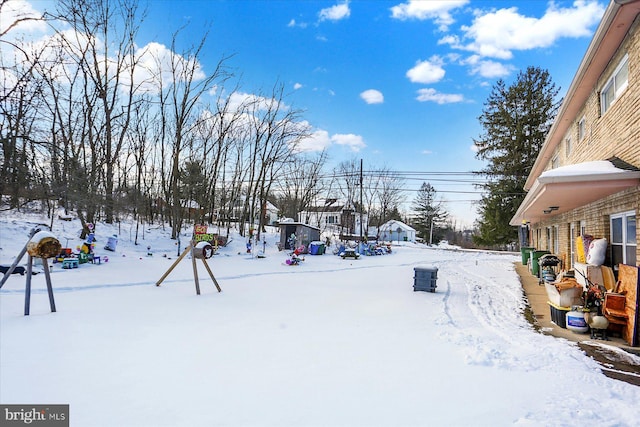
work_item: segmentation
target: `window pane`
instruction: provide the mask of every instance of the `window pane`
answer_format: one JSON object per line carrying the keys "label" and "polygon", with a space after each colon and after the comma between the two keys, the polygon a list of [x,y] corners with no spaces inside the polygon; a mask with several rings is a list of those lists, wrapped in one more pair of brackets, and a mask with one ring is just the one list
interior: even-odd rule
{"label": "window pane", "polygon": [[636,247],[634,246],[627,246],[626,249],[626,255],[625,264],[635,266],[636,264]]}
{"label": "window pane", "polygon": [[621,244],[622,242],[622,218],[613,218],[611,221],[611,242]]}
{"label": "window pane", "polygon": [[622,246],[618,245],[613,245],[611,246],[612,254],[612,264],[615,268],[619,263],[624,263],[623,260],[623,250]]}
{"label": "window pane", "polygon": [[636,219],[635,215],[631,216],[627,216],[626,238],[626,243],[631,244],[636,244]]}
{"label": "window pane", "polygon": [[614,98],[614,85],[612,84],[611,83],[608,87],[603,90],[602,95],[602,103],[603,111],[607,111],[610,105]]}
{"label": "window pane", "polygon": [[628,62],[625,62],[624,66],[623,66],[615,77],[615,82],[616,92],[626,85],[628,80]]}
{"label": "window pane", "polygon": [[585,125],[584,120],[581,120],[578,125],[578,139],[581,140],[583,139],[585,131]]}

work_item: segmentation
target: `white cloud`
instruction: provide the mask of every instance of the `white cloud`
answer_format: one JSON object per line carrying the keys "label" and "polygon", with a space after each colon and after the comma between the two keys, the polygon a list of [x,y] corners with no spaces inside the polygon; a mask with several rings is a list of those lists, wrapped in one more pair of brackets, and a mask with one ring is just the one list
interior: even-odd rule
{"label": "white cloud", "polygon": [[335,134],[331,137],[331,141],[336,144],[346,146],[354,152],[358,152],[362,149],[366,147],[366,145],[363,140],[362,136],[358,135],[350,134]]}
{"label": "white cloud", "polygon": [[[297,152],[311,152],[324,150],[334,145],[338,145],[345,146],[355,153],[366,147],[362,137],[358,135],[350,134],[335,134],[329,137],[329,133],[325,130],[321,129],[317,129],[307,138],[298,143],[295,148]],[[303,122],[302,125],[308,126],[308,122]]]}
{"label": "white cloud", "polygon": [[349,1],[344,2],[327,8],[322,9],[318,14],[320,21],[330,20],[332,21],[336,21],[350,17]]}
{"label": "white cloud", "polygon": [[361,94],[360,92],[360,97],[368,104],[379,104],[384,102],[384,98],[383,94],[379,91],[374,89],[364,90]]}
{"label": "white cloud", "polygon": [[42,13],[33,8],[31,4],[24,0],[10,0],[0,3],[0,34],[8,33],[2,37],[10,37],[15,34],[16,38],[20,32],[22,34],[29,33],[43,33],[47,31],[47,25],[45,21],[40,19],[42,17]]}
{"label": "white cloud", "polygon": [[[276,107],[278,102],[276,99],[263,97],[258,95],[240,92],[235,92],[230,95],[229,106],[231,111],[236,111],[240,109],[244,106],[252,106],[252,110],[266,110]],[[282,110],[289,109],[289,107],[285,104],[281,104],[277,107]]]}
{"label": "white cloud", "polygon": [[291,19],[287,25],[287,27],[294,28],[296,27],[301,28],[305,28],[309,25],[305,22],[297,22],[295,19]]}
{"label": "white cloud", "polygon": [[576,0],[570,8],[559,8],[551,1],[545,13],[541,18],[525,16],[519,13],[517,7],[501,9],[478,15],[471,26],[463,26],[464,38],[471,41],[463,46],[453,44],[453,39],[442,39],[453,46],[475,52],[484,57],[490,57],[504,59],[509,59],[513,57],[512,50],[525,50],[548,47],[554,44],[559,38],[566,37],[575,38],[589,36],[591,32],[590,27],[598,23],[604,11],[603,7],[597,1]]}
{"label": "white cloud", "polygon": [[431,150],[425,149],[426,150],[422,150],[421,154],[428,155],[432,154],[433,152]]}
{"label": "white cloud", "polygon": [[331,139],[327,131],[323,130],[315,130],[309,137],[302,140],[296,146],[296,152],[310,152],[321,151],[327,148],[331,145]]}
{"label": "white cloud", "polygon": [[406,75],[411,82],[417,83],[430,84],[440,81],[445,75],[445,71],[442,67],[442,59],[436,55],[425,61],[418,61],[414,67],[407,71]]}
{"label": "white cloud", "polygon": [[[39,56],[41,51],[54,58],[53,49],[42,42],[44,36],[45,41],[51,37],[46,35],[51,31],[45,21],[41,19],[42,13],[33,8],[31,4],[23,0],[0,0],[0,34],[4,43],[0,43],[0,62],[5,65],[12,64],[16,61],[20,63],[23,59],[24,52]],[[11,80],[16,76],[11,76],[10,67],[0,67],[0,79],[8,78],[7,84],[12,81],[14,85],[18,81]],[[7,88],[0,88],[1,91]]]}
{"label": "white cloud", "polygon": [[470,72],[473,75],[477,74],[484,78],[498,78],[508,76],[514,69],[514,67],[510,65],[506,65],[496,61],[481,59],[480,55],[472,55],[462,63],[472,66]]}
{"label": "white cloud", "polygon": [[293,87],[295,91],[296,90],[300,89],[304,86],[300,83],[296,82]]}
{"label": "white cloud", "polygon": [[464,96],[460,94],[446,94],[437,92],[434,88],[425,88],[417,91],[418,95],[416,99],[421,102],[434,102],[438,104],[458,103],[464,101]]}
{"label": "white cloud", "polygon": [[165,86],[173,80],[172,66],[176,68],[176,77],[181,78],[188,78],[185,74],[193,67],[195,67],[195,72],[193,78],[194,81],[199,81],[206,77],[201,65],[198,61],[193,63],[194,59],[188,59],[173,52],[163,44],[151,42],[136,51],[135,55],[138,59],[138,65],[134,71],[134,82],[141,85],[142,90],[150,92],[157,92],[159,89],[157,79],[161,78]]}
{"label": "white cloud", "polygon": [[216,84],[211,87],[207,93],[211,96],[215,96],[221,88],[220,86]]}
{"label": "white cloud", "polygon": [[441,30],[446,30],[448,26],[454,22],[450,12],[467,4],[470,0],[432,0],[428,1],[418,0],[409,0],[409,1],[392,7],[391,10],[393,18],[401,20],[415,19],[422,20],[432,19],[438,24]]}

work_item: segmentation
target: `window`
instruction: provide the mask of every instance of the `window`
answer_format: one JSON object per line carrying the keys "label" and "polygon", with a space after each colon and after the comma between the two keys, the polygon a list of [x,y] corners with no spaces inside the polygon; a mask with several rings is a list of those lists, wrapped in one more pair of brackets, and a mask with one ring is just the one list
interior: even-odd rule
{"label": "window", "polygon": [[570,155],[572,150],[572,142],[570,137],[565,139],[565,146],[566,150],[565,152],[565,156],[567,159]]}
{"label": "window", "polygon": [[586,122],[584,117],[582,117],[578,123],[578,141],[582,141],[584,138],[586,134]]}
{"label": "window", "polygon": [[626,88],[628,84],[628,55],[625,55],[611,77],[604,86],[601,91],[600,97],[601,105],[601,113],[604,114],[614,102],[622,93]]}
{"label": "window", "polygon": [[637,246],[636,235],[636,216],[634,211],[611,215],[610,219],[612,263],[615,270],[618,264],[636,265],[636,250]]}
{"label": "window", "polygon": [[557,154],[552,158],[551,163],[551,168],[554,169],[558,168],[559,166],[559,159]]}

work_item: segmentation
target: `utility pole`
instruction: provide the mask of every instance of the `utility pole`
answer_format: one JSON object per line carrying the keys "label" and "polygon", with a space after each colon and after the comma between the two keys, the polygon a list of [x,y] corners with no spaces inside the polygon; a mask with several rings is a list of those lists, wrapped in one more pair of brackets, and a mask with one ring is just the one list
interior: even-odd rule
{"label": "utility pole", "polygon": [[430,231],[429,242],[429,246],[433,245],[432,244],[433,228],[433,216],[431,217],[430,226]]}
{"label": "utility pole", "polygon": [[361,158],[360,165],[360,241],[362,244],[363,240],[363,161]]}

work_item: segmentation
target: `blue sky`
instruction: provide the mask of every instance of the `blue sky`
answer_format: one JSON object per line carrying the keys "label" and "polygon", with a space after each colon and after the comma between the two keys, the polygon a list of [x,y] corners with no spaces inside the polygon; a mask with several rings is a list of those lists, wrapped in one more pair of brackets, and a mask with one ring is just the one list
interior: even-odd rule
{"label": "blue sky", "polygon": [[[547,69],[564,95],[607,5],[607,1],[503,1],[450,0],[446,1],[280,1],[216,0],[202,1],[150,0],[138,42],[140,47],[152,42],[170,46],[173,31],[186,26],[179,37],[177,49],[184,49],[197,42],[209,31],[202,67],[205,73],[211,71],[222,55],[234,55],[228,62],[241,82],[240,90],[245,93],[268,93],[278,81],[288,90],[287,104],[304,111],[303,117],[313,128],[315,137],[304,145],[308,150],[327,149],[332,163],[353,159],[363,159],[365,170],[383,167],[400,172],[424,172],[420,179],[407,181],[408,189],[417,189],[423,180],[431,182],[446,203],[445,207],[464,224],[470,224],[476,216],[472,200],[480,199],[471,186],[447,181],[461,177],[427,175],[434,172],[468,172],[481,169],[484,165],[475,159],[472,140],[482,132],[477,119],[494,83],[500,78],[512,83],[519,71],[531,65]],[[39,11],[51,2],[33,1],[26,4]]]}

